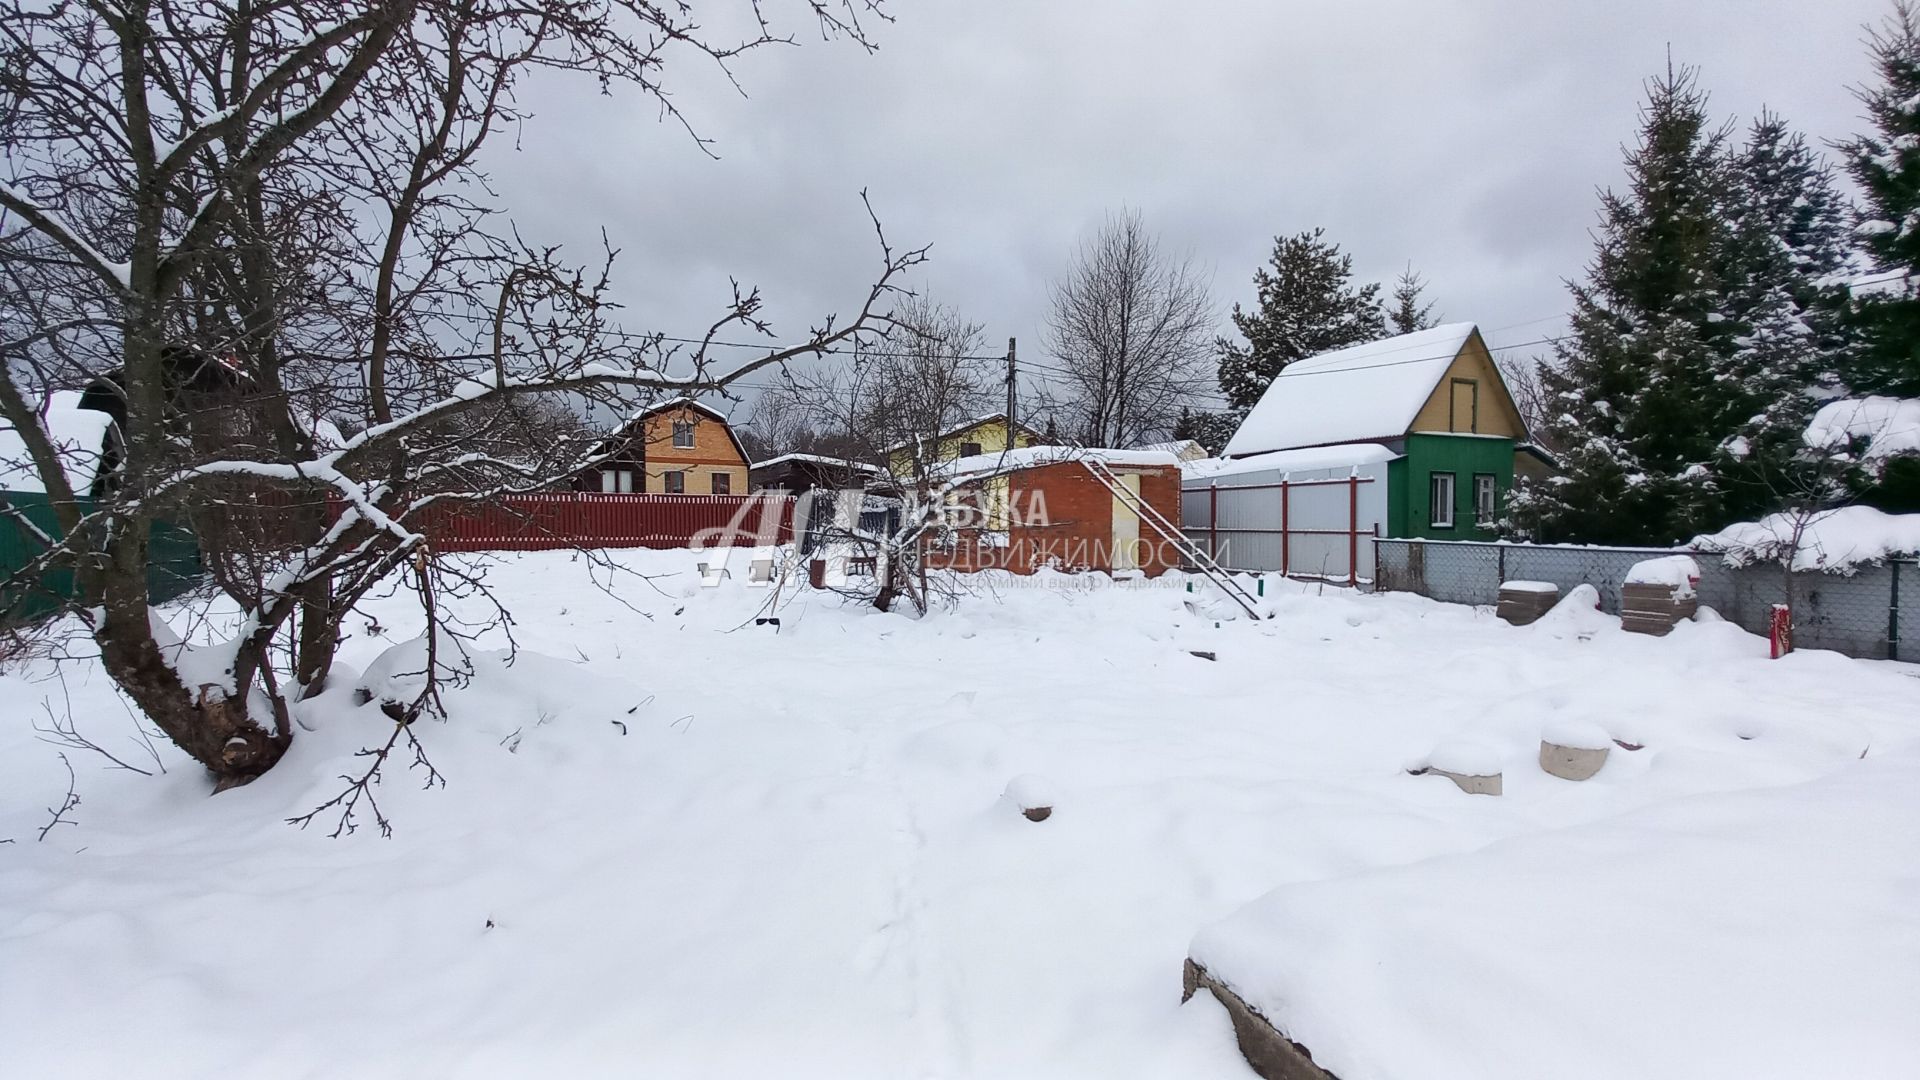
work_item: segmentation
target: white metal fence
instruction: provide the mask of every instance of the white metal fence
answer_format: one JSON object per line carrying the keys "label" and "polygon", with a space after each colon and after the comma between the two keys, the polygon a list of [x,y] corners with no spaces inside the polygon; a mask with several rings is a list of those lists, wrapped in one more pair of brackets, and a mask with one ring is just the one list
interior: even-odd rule
{"label": "white metal fence", "polygon": [[1386,464],[1291,472],[1276,470],[1240,473],[1217,480],[1187,480],[1182,489],[1182,531],[1225,568],[1362,583],[1375,577],[1373,541],[1384,525],[1387,507]]}

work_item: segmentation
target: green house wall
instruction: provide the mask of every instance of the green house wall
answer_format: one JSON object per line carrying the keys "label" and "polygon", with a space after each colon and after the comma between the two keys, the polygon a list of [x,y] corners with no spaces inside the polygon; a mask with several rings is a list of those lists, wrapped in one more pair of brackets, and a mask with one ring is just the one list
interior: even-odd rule
{"label": "green house wall", "polygon": [[[23,623],[50,614],[78,595],[72,570],[63,568],[46,572],[35,584],[11,580],[45,550],[41,540],[19,522],[9,517],[0,519],[0,584],[0,622]],[[199,548],[193,534],[177,525],[155,522],[149,543],[148,592],[153,603],[164,603],[186,593],[198,580],[202,571]],[[35,492],[0,492],[0,499],[49,536],[62,534],[47,494]],[[93,501],[79,498],[76,502],[82,515],[93,512]]]}
{"label": "green house wall", "polygon": [[[1504,509],[1513,484],[1515,441],[1508,438],[1459,434],[1410,434],[1406,438],[1402,457],[1389,463],[1388,534],[1392,537],[1471,540],[1488,538],[1493,531],[1474,522],[1473,483],[1476,474],[1489,474],[1495,477],[1497,508]],[[1432,528],[1428,496],[1431,474],[1451,472],[1455,477],[1455,526],[1448,528]]]}

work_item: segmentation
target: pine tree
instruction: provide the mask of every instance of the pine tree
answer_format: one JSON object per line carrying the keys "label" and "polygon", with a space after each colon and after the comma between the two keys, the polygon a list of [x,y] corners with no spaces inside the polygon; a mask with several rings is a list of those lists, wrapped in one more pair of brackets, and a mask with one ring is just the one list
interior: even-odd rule
{"label": "pine tree", "polygon": [[1855,290],[1850,313],[1862,345],[1845,376],[1851,392],[1920,395],[1920,293],[1913,276],[1920,263],[1920,21],[1910,0],[1899,0],[1883,25],[1870,31],[1868,47],[1880,82],[1856,91],[1874,129],[1842,146],[1847,169],[1866,200],[1854,232],[1879,279],[1872,287]]}
{"label": "pine tree", "polygon": [[1255,270],[1257,309],[1249,313],[1236,304],[1231,316],[1247,344],[1218,340],[1220,388],[1232,405],[1245,410],[1257,402],[1275,376],[1290,363],[1313,355],[1377,339],[1384,334],[1385,320],[1378,284],[1352,285],[1352,256],[1342,254],[1337,245],[1325,240],[1323,228],[1277,239],[1268,265]]}
{"label": "pine tree", "polygon": [[1388,321],[1396,334],[1408,334],[1433,327],[1440,321],[1432,315],[1433,302],[1421,303],[1426,281],[1409,266],[1397,280],[1393,295],[1393,304],[1388,310]]}
{"label": "pine tree", "polygon": [[1563,448],[1563,472],[1544,485],[1527,485],[1513,499],[1513,520],[1528,536],[1607,543],[1672,543],[1703,531],[1715,519],[1712,465],[1723,437],[1713,431],[1727,391],[1716,383],[1739,331],[1727,315],[1722,273],[1733,231],[1724,216],[1732,177],[1726,153],[1727,130],[1711,126],[1692,71],[1684,69],[1651,81],[1637,145],[1627,155],[1630,184],[1626,193],[1603,192],[1596,253],[1584,283],[1574,285],[1570,335],[1556,347],[1559,362],[1543,371],[1550,440]]}
{"label": "pine tree", "polygon": [[1178,440],[1189,439],[1199,443],[1211,456],[1218,456],[1237,430],[1245,415],[1243,410],[1231,409],[1221,412],[1201,411],[1183,407],[1172,431],[1172,438]]}
{"label": "pine tree", "polygon": [[1836,187],[1831,167],[1777,115],[1763,112],[1733,160],[1729,197],[1730,243],[1721,273],[1737,335],[1721,365],[1713,430],[1724,434],[1719,459],[1713,464],[1723,517],[1746,521],[1777,509],[1782,491],[1793,488],[1805,457],[1802,435],[1820,397],[1833,395],[1851,358],[1850,337],[1843,316],[1844,293],[1833,280],[1848,263],[1846,203]]}

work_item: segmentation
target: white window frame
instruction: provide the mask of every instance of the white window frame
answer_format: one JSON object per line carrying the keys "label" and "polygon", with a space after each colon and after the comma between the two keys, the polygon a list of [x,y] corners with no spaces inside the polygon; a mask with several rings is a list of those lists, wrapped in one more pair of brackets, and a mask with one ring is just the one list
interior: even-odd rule
{"label": "white window frame", "polygon": [[672,426],[672,445],[676,448],[695,448],[694,422],[690,420],[675,420]]}
{"label": "white window frame", "polygon": [[[1429,477],[1429,527],[1437,529],[1450,529],[1456,527],[1457,501],[1457,475],[1451,472],[1430,472]],[[1445,499],[1441,499],[1436,496],[1444,485]]]}
{"label": "white window frame", "polygon": [[1473,478],[1473,495],[1476,521],[1476,525],[1489,526],[1496,520],[1498,512],[1498,477],[1493,473],[1474,473]]}
{"label": "white window frame", "polygon": [[686,471],[682,470],[671,470],[662,473],[663,485],[663,492],[671,494],[685,494]]}
{"label": "white window frame", "polygon": [[600,472],[602,493],[610,493],[631,494],[634,489],[634,471],[630,469],[605,469]]}

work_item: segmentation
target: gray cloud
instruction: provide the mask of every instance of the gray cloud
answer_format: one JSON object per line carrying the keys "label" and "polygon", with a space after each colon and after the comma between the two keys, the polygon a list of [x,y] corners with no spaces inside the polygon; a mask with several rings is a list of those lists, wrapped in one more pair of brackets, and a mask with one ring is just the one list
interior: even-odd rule
{"label": "gray cloud", "polygon": [[935,259],[915,283],[1038,356],[1047,287],[1082,234],[1122,203],[1139,208],[1168,245],[1212,270],[1220,311],[1251,298],[1250,278],[1276,235],[1324,225],[1368,278],[1390,280],[1409,261],[1430,280],[1440,311],[1498,330],[1495,343],[1539,337],[1567,307],[1563,282],[1587,261],[1597,188],[1619,182],[1621,144],[1632,137],[1644,78],[1673,60],[1698,66],[1717,111],[1744,119],[1769,105],[1816,138],[1842,138],[1859,127],[1849,87],[1869,77],[1859,28],[1883,14],[1883,0],[1620,0],[1606,5],[1487,0],[1341,3],[1087,0],[925,0],[895,4],[898,22],[878,28],[879,54],[816,41],[756,53],[736,65],[747,99],[690,58],[670,74],[677,101],[721,155],[712,161],[646,103],[554,76],[522,95],[538,115],[489,168],[524,233],[586,249],[603,226],[623,253],[619,282],[632,326],[684,333],[705,325],[725,297],[729,274],[764,288],[778,329],[790,337],[858,298],[878,260],[856,192],[867,187],[896,244],[932,243]]}

